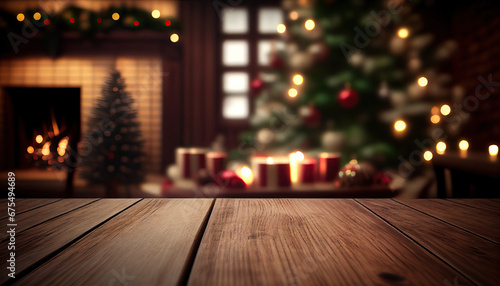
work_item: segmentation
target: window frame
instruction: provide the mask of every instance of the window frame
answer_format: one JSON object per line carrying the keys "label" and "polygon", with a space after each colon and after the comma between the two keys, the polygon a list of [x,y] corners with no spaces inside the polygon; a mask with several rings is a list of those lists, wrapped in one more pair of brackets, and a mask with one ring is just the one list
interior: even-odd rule
{"label": "window frame", "polygon": [[[260,66],[258,59],[258,44],[260,40],[279,40],[281,34],[275,33],[264,34],[258,32],[258,11],[262,8],[277,8],[282,9],[278,1],[273,1],[262,3],[255,1],[255,3],[246,3],[233,7],[227,8],[246,8],[248,12],[248,32],[244,33],[225,34],[222,30],[222,16],[218,22],[217,33],[218,40],[217,55],[216,59],[217,61],[217,94],[219,95],[218,112],[217,110],[219,125],[231,127],[249,127],[249,119],[254,112],[254,96],[251,92],[251,81],[256,78],[260,72],[265,72],[272,69],[268,66]],[[243,72],[248,73],[248,84],[249,88],[247,96],[249,109],[247,118],[237,119],[224,118],[223,113],[223,105],[226,94],[223,90],[223,76],[225,72]],[[248,52],[249,54],[248,65],[244,66],[226,66],[222,63],[223,57],[223,43],[227,40],[244,40],[248,42]],[[283,11],[283,20],[286,16]]]}

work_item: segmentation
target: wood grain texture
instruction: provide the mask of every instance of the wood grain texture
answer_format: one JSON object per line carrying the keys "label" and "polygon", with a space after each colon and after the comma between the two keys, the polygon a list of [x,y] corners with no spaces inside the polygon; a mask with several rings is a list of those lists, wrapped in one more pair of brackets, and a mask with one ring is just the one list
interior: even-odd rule
{"label": "wood grain texture", "polygon": [[497,243],[500,243],[500,215],[464,205],[460,205],[446,200],[438,199],[413,200],[397,200],[396,201],[411,207],[442,220],[446,222],[474,233]]}
{"label": "wood grain texture", "polygon": [[[66,199],[47,204],[33,210],[16,215],[15,219],[17,225],[16,230],[16,234],[19,234],[24,231],[36,225],[60,215],[66,213],[90,203],[95,201],[98,199]],[[0,233],[0,242],[8,238],[8,233]]]}
{"label": "wood grain texture", "polygon": [[188,285],[348,285],[373,285],[377,284],[412,285],[417,284],[442,285],[447,281],[453,282],[456,278],[463,285],[472,284],[466,278],[423,249],[378,217],[353,200],[329,199],[319,200],[307,199],[217,199],[193,265]]}
{"label": "wood grain texture", "polygon": [[181,283],[194,255],[194,251],[201,236],[213,203],[212,199],[145,199],[125,211],[85,237],[40,267],[19,282],[24,285],[119,285],[176,285]]}
{"label": "wood grain texture", "polygon": [[[16,236],[16,276],[19,277],[26,271],[40,263],[48,257],[56,253],[75,240],[111,217],[138,201],[138,199],[110,199],[106,200],[101,200],[34,227]],[[7,251],[2,251],[0,257],[1,261],[6,261],[9,254]],[[0,275],[0,285],[11,279],[5,275]],[[0,244],[0,249],[7,249],[7,240]]]}
{"label": "wood grain texture", "polygon": [[449,199],[450,201],[461,204],[473,207],[475,208],[493,212],[497,214],[500,214],[500,199]]}
{"label": "wood grain texture", "polygon": [[500,264],[500,246],[496,244],[451,225],[391,200],[362,199],[357,201],[359,202],[420,244],[428,250],[442,259],[477,284],[484,285],[493,285],[500,281],[500,273],[497,268]]}
{"label": "wood grain texture", "polygon": [[[15,205],[14,210],[15,208],[16,215],[17,217],[20,213],[21,214],[40,207],[46,205],[53,203],[57,201],[60,201],[62,199],[15,199],[14,201]],[[0,219],[4,219],[8,216],[6,212],[2,212]],[[1,205],[7,207],[7,203],[5,201],[5,205],[3,204]]]}

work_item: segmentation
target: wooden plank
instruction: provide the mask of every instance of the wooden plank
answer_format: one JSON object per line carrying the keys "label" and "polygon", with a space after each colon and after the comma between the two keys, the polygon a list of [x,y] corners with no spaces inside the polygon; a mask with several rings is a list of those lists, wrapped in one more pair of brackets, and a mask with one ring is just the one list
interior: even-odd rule
{"label": "wooden plank", "polygon": [[213,203],[213,199],[145,199],[119,215],[82,239],[24,278],[20,282],[24,285],[36,285],[40,282],[49,285],[108,285],[119,284],[121,274],[125,285],[177,285],[184,282],[186,273],[194,256],[194,251],[200,239]]}
{"label": "wooden plank", "polygon": [[482,285],[493,285],[500,281],[500,273],[497,268],[500,264],[500,246],[496,244],[451,225],[391,200],[362,199],[357,201],[420,244],[432,253],[436,255],[477,284]]}
{"label": "wooden plank", "polygon": [[446,281],[453,283],[454,279],[465,285],[472,284],[466,278],[423,249],[385,222],[353,200],[331,199],[318,200],[310,199],[217,199],[193,265],[188,285],[283,285],[287,284],[304,285],[366,285],[385,284],[412,285],[416,284],[441,285]]}
{"label": "wooden plank", "polygon": [[492,241],[500,244],[500,215],[478,209],[464,205],[460,205],[446,200],[438,199],[427,199],[423,200],[413,199],[407,200],[396,200],[399,202],[454,225],[467,230]]}
{"label": "wooden plank", "polygon": [[497,214],[500,214],[500,199],[448,199],[451,201],[461,204],[484,210],[493,212]]}
{"label": "wooden plank", "polygon": [[[14,200],[15,206],[16,216],[18,215],[29,211],[61,200],[62,199],[16,199]],[[0,219],[4,219],[8,216],[6,213],[2,213],[2,215]],[[6,207],[6,202],[5,205]]]}
{"label": "wooden plank", "polygon": [[[36,225],[53,218],[95,201],[98,199],[66,199],[64,200],[60,200],[50,204],[45,205],[28,212],[25,212],[15,216],[15,223],[17,224],[16,231],[16,235]],[[0,233],[0,242],[8,238],[8,233]]]}
{"label": "wooden plank", "polygon": [[[138,201],[138,199],[111,199],[107,200],[100,200],[96,202],[32,228],[16,236],[15,252],[16,262],[16,279],[23,276],[31,269],[37,266],[66,247],[66,246],[118,213]],[[5,251],[1,251],[0,258],[2,261],[6,261],[11,252]],[[0,284],[13,281],[6,275],[0,275]],[[0,243],[0,249],[7,249],[8,240]]]}

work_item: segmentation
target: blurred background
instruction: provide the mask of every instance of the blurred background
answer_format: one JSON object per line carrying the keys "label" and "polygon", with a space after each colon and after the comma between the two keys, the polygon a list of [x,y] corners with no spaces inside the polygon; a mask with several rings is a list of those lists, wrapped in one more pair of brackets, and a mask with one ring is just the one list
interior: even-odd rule
{"label": "blurred background", "polygon": [[[41,1],[5,0],[0,3],[0,30],[2,34],[0,60],[0,171],[16,171],[18,196],[24,197],[82,197],[119,196],[120,192],[133,196],[161,196],[166,178],[175,179],[176,149],[180,147],[200,147],[226,152],[229,160],[248,165],[254,156],[284,156],[300,150],[309,158],[325,152],[341,154],[341,166],[348,166],[354,160],[368,162],[371,172],[384,174],[383,180],[403,179],[399,197],[435,197],[439,188],[433,163],[438,155],[460,154],[466,165],[469,161],[494,173],[498,170],[497,154],[492,149],[500,143],[500,63],[498,46],[500,42],[500,5],[495,1],[386,1],[292,0],[270,1],[220,0],[206,1],[85,1],[57,0]],[[340,185],[357,185],[360,181],[344,182]]]}

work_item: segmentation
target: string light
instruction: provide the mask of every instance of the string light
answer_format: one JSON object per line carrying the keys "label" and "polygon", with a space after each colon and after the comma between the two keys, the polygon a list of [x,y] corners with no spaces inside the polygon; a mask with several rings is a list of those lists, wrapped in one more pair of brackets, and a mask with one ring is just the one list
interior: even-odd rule
{"label": "string light", "polygon": [[497,156],[498,154],[499,148],[498,146],[493,144],[494,145],[490,145],[488,149],[489,151],[490,156]]}
{"label": "string light", "polygon": [[75,19],[72,17],[70,17],[69,22],[73,24],[74,22],[75,24]]}
{"label": "string light", "polygon": [[50,24],[50,20],[49,19],[45,19],[44,22],[45,25],[49,25]]}
{"label": "string light", "polygon": [[399,132],[401,132],[405,130],[406,128],[406,123],[402,120],[397,120],[394,124],[394,129]]}
{"label": "string light", "polygon": [[303,78],[300,74],[296,74],[295,76],[294,74],[293,80],[294,84],[299,85],[301,85],[303,82]]}
{"label": "string light", "polygon": [[446,104],[445,104],[441,106],[440,111],[442,115],[446,116],[450,114],[451,110],[450,106]]}
{"label": "string light", "polygon": [[279,24],[277,27],[277,32],[282,34],[283,33],[286,31],[286,26],[283,24]]}
{"label": "string light", "polygon": [[112,14],[112,19],[116,21],[119,20],[120,16],[119,14],[115,12],[115,13]]}
{"label": "string light", "polygon": [[273,164],[274,162],[273,158],[272,157],[268,157],[266,161],[268,165],[269,164]]}
{"label": "string light", "polygon": [[34,12],[33,19],[38,21],[39,20],[41,19],[41,14],[38,12],[36,12],[35,14]]}
{"label": "string light", "polygon": [[40,144],[43,140],[43,136],[39,135],[37,135],[35,139],[36,142]]}
{"label": "string light", "polygon": [[171,21],[167,20],[165,22],[165,26],[170,26],[171,25]]}
{"label": "string light", "polygon": [[133,26],[137,26],[135,27],[139,26],[139,21],[137,20],[135,20],[133,24],[135,25]]}
{"label": "string light", "polygon": [[252,172],[250,168],[246,166],[243,166],[240,171],[240,175],[242,180],[244,181],[246,185],[250,185],[253,181],[253,176]]}
{"label": "string light", "polygon": [[398,30],[398,36],[403,39],[408,37],[409,34],[408,29],[404,28],[402,28]]}
{"label": "string light", "polygon": [[176,42],[180,41],[179,40],[179,36],[177,34],[173,34],[170,36],[170,40],[175,43]]}
{"label": "string light", "polygon": [[425,77],[420,77],[418,80],[418,82],[419,86],[423,87],[427,86],[428,82],[427,78]]}
{"label": "string light", "polygon": [[17,14],[17,17],[16,17],[19,22],[20,22],[24,21],[25,17],[23,13],[21,13]]}
{"label": "string light", "polygon": [[439,108],[436,106],[434,106],[431,110],[431,114],[435,115],[439,114]]}
{"label": "string light", "polygon": [[459,143],[459,149],[464,151],[468,149],[469,145],[469,143],[465,140],[461,140]]}
{"label": "string light", "polygon": [[432,152],[428,151],[425,151],[423,155],[424,160],[429,161],[433,158],[433,156]]}
{"label": "string light", "polygon": [[436,151],[437,149],[438,154],[443,154],[445,152],[446,148],[446,144],[444,142],[440,141],[441,142],[438,142],[436,146]]}
{"label": "string light", "polygon": [[298,91],[294,88],[290,88],[288,92],[288,95],[293,98],[294,98],[298,95]]}
{"label": "string light", "polygon": [[34,148],[32,146],[28,146],[27,148],[27,152],[30,154],[34,153]]}
{"label": "string light", "polygon": [[435,114],[436,115],[432,115],[430,119],[431,122],[435,124],[439,123],[441,119],[439,115]]}
{"label": "string light", "polygon": [[298,12],[294,11],[290,12],[290,16],[289,14],[291,20],[297,20],[298,18]]}
{"label": "string light", "polygon": [[102,19],[100,18],[98,18],[97,21],[97,23],[100,23],[98,24],[102,23]]}
{"label": "string light", "polygon": [[160,17],[160,11],[155,9],[156,10],[153,10],[151,14],[153,18],[154,18],[156,19]]}
{"label": "string light", "polygon": [[305,24],[305,28],[310,31],[311,30],[313,30],[315,26],[315,22],[311,19],[310,19],[306,21]]}

